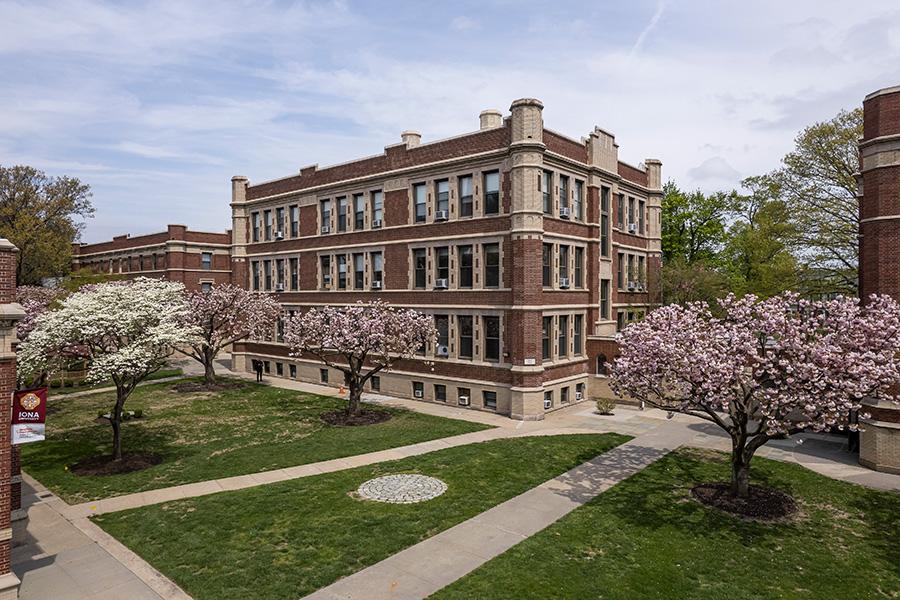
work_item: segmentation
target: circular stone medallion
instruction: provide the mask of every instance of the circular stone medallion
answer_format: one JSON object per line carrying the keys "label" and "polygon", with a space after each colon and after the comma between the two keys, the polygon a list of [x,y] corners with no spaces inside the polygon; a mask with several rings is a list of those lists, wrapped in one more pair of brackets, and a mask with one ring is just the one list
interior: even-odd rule
{"label": "circular stone medallion", "polygon": [[358,488],[357,493],[363,498],[371,500],[390,503],[405,504],[416,503],[426,501],[442,495],[447,490],[447,485],[442,481],[432,477],[416,474],[398,474],[384,476],[366,481]]}

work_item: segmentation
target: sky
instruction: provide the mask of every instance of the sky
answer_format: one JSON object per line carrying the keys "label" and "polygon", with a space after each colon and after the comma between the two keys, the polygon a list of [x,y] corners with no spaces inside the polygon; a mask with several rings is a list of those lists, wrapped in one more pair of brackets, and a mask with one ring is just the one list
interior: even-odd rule
{"label": "sky", "polygon": [[776,169],[801,128],[860,105],[866,93],[900,83],[900,4],[893,0],[733,1],[659,0],[570,2],[515,0],[374,2],[76,1],[0,0],[0,165],[29,164],[54,175],[72,175],[91,185],[96,215],[85,223],[82,241],[100,241],[122,233],[138,234],[164,230],[166,223],[181,223],[199,231],[230,228],[230,178],[239,173],[256,182],[288,176],[311,163],[325,166],[379,153],[406,129],[420,130],[425,142],[477,130],[479,112],[490,107],[507,113],[514,98],[533,97],[543,100],[545,126],[579,140],[597,125],[615,134],[621,160],[636,164],[647,158],[661,159],[664,178],[688,189],[735,189],[742,178]]}

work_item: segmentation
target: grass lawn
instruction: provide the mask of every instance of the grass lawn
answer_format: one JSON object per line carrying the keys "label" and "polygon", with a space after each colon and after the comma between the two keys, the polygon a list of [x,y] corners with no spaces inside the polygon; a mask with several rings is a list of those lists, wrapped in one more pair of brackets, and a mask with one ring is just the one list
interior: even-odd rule
{"label": "grass lawn", "polygon": [[[111,381],[92,384],[84,384],[77,382],[68,381],[67,383],[73,383],[73,385],[65,387],[58,385],[58,381],[52,382],[49,389],[50,396],[59,395],[64,395],[79,392],[108,387],[113,387],[115,384]],[[162,369],[150,375],[147,379],[148,381],[179,376],[183,375],[183,370],[180,368],[172,368],[170,369]]]}
{"label": "grass lawn", "polygon": [[435,600],[538,597],[623,599],[648,598],[756,599],[761,598],[834,599],[897,598],[900,593],[900,494],[875,491],[823,477],[799,466],[754,458],[752,470],[754,481],[789,492],[800,502],[802,515],[790,522],[765,524],[745,521],[702,506],[688,497],[691,486],[704,481],[727,480],[729,468],[724,455],[696,450],[682,450],[661,460],[456,582],[432,596]]}
{"label": "grass lawn", "polygon": [[[387,557],[521,493],[629,439],[614,433],[493,440],[350,470],[102,515],[93,520],[198,599],[220,600],[254,598],[294,600]],[[402,505],[356,500],[349,494],[371,477],[411,471],[437,477],[449,485],[445,494],[424,504]]]}
{"label": "grass lawn", "polygon": [[345,406],[344,400],[246,382],[243,387],[216,392],[182,393],[173,391],[173,382],[138,387],[125,404],[127,410],[143,409],[144,418],[123,422],[123,451],[160,453],[163,463],[135,473],[105,476],[75,476],[66,467],[92,455],[111,454],[112,431],[107,421],[97,422],[98,411],[108,411],[114,403],[115,393],[104,392],[73,398],[52,395],[48,401],[47,440],[22,446],[23,469],[70,503],[230,476],[252,473],[370,452],[485,429],[485,425],[390,408],[393,418],[381,424],[357,427],[332,427],[319,420],[319,414]]}

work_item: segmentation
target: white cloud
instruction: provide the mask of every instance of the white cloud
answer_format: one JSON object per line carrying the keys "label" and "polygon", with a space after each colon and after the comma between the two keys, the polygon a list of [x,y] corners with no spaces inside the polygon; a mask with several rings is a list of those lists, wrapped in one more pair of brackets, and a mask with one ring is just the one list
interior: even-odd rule
{"label": "white cloud", "polygon": [[452,19],[450,25],[451,29],[458,31],[468,31],[480,29],[481,25],[479,21],[467,16],[457,16]]}

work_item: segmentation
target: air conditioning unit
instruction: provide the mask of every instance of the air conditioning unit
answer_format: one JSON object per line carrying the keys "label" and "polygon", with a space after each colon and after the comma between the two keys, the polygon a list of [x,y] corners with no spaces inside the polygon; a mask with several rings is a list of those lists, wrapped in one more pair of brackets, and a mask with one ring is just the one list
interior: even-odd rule
{"label": "air conditioning unit", "polygon": [[629,291],[634,291],[636,288],[637,287],[635,282],[631,281],[629,281],[627,287]]}
{"label": "air conditioning unit", "polygon": [[567,277],[560,277],[559,283],[559,287],[562,289],[568,289],[570,286],[569,278]]}
{"label": "air conditioning unit", "polygon": [[570,217],[570,208],[568,207],[560,207],[559,212],[559,214],[560,218],[569,219]]}
{"label": "air conditioning unit", "polygon": [[381,219],[374,219],[372,223],[372,229],[377,229],[381,228],[383,224]]}
{"label": "air conditioning unit", "polygon": [[634,223],[630,223],[628,227],[629,234],[630,233],[636,233],[637,229],[637,225]]}
{"label": "air conditioning unit", "polygon": [[458,404],[461,406],[469,406],[470,404],[470,400],[469,396],[459,396],[458,400]]}
{"label": "air conditioning unit", "polygon": [[285,288],[284,284],[282,283],[277,283],[275,286],[275,291],[278,292],[283,292]]}
{"label": "air conditioning unit", "polygon": [[581,392],[576,392],[575,395],[575,399],[576,401],[580,401],[583,400],[583,393]]}
{"label": "air conditioning unit", "polygon": [[447,346],[443,345],[438,345],[436,349],[436,356],[443,357],[448,357],[449,355],[449,349]]}
{"label": "air conditioning unit", "polygon": [[449,217],[449,211],[445,210],[437,210],[435,214],[435,221],[447,221]]}
{"label": "air conditioning unit", "polygon": [[552,400],[546,399],[544,401],[544,410],[552,408]]}
{"label": "air conditioning unit", "polygon": [[374,290],[378,290],[382,289],[382,282],[380,281],[373,281],[372,284],[372,289]]}
{"label": "air conditioning unit", "polygon": [[328,225],[323,225],[320,230],[322,234],[329,234],[330,232],[330,226]]}
{"label": "air conditioning unit", "polygon": [[284,235],[283,231],[276,231],[274,236],[275,240],[282,240],[284,239]]}
{"label": "air conditioning unit", "polygon": [[423,390],[417,390],[419,389],[415,390],[414,391],[414,397],[419,398],[423,398]]}
{"label": "air conditioning unit", "polygon": [[331,275],[324,275],[323,278],[323,286],[327,287],[331,285],[332,281],[332,279]]}
{"label": "air conditioning unit", "polygon": [[441,279],[436,279],[434,287],[434,289],[447,289],[448,287],[448,279],[444,278],[439,278]]}

